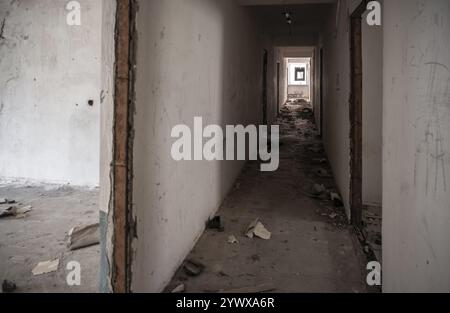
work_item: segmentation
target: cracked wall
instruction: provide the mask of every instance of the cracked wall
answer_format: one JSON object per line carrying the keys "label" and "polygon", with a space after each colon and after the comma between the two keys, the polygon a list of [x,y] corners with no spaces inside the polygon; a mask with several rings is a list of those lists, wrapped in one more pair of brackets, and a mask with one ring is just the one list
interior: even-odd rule
{"label": "cracked wall", "polygon": [[259,124],[262,119],[262,90],[263,40],[258,35],[261,31],[248,10],[238,6],[232,1],[188,0],[178,1],[140,0],[137,27],[139,39],[137,50],[136,103],[134,155],[134,176],[133,203],[137,221],[137,238],[134,244],[135,250],[132,287],[133,292],[157,292],[163,289],[204,230],[206,221],[218,208],[243,166],[243,162],[206,162],[176,162],[171,157],[171,129],[178,124],[192,125],[195,116],[202,116],[205,124]]}
{"label": "cracked wall", "polygon": [[33,0],[29,1],[0,1],[0,174],[0,178],[9,180],[30,181],[95,186],[99,184],[100,99],[101,21],[101,1],[80,0],[82,26],[69,26],[66,22],[68,11],[64,8],[67,2],[54,0],[46,1]]}
{"label": "cracked wall", "polygon": [[450,189],[450,157],[449,153],[450,137],[450,2],[446,0],[423,1],[415,0],[384,1],[384,53],[383,146],[383,286],[384,292],[450,292],[450,276],[447,271],[450,260]]}

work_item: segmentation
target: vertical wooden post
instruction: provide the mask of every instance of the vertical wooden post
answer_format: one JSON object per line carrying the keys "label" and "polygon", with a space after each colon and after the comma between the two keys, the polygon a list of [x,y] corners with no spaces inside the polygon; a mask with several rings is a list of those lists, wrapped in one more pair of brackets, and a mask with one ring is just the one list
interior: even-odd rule
{"label": "vertical wooden post", "polygon": [[127,219],[128,197],[128,161],[129,117],[129,96],[130,70],[129,65],[130,37],[130,0],[117,0],[116,23],[116,55],[114,107],[114,113],[113,176],[113,236],[112,240],[113,250],[111,264],[111,281],[113,292],[118,293],[124,293],[128,291],[127,276],[128,267],[127,260],[128,249],[127,244]]}

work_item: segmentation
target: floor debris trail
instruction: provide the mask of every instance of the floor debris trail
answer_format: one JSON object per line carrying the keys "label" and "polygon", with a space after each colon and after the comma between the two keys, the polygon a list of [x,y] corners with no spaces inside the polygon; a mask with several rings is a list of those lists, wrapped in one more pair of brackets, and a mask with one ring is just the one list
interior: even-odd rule
{"label": "floor debris trail", "polygon": [[[258,286],[271,286],[270,290],[276,292],[365,292],[365,259],[361,247],[348,222],[320,139],[314,125],[311,110],[306,103],[296,103],[283,108],[278,123],[280,127],[280,168],[274,172],[260,172],[258,162],[248,162],[236,183],[236,188],[229,194],[219,211],[225,232],[206,230],[187,259],[198,259],[205,267],[204,271],[196,277],[188,276],[181,266],[169,286],[176,286],[183,284],[186,292],[217,292],[227,290],[252,290]],[[265,237],[271,240],[250,239],[246,236],[249,226],[259,220],[263,225]],[[228,244],[230,236],[234,236],[233,242],[239,244]]]}
{"label": "floor debris trail", "polygon": [[[98,242],[98,222],[99,218],[98,201],[98,190],[94,189],[52,185],[15,185],[9,184],[0,184],[0,209],[7,207],[12,207],[4,218],[0,218],[0,281],[11,281],[18,287],[11,291],[18,293],[29,292],[36,293],[69,292],[98,292],[98,284],[100,257],[100,249],[99,245],[84,247]],[[74,261],[79,262],[82,268],[82,286],[69,286],[66,280],[67,272],[66,267],[68,263]],[[71,228],[79,225],[93,225],[86,228],[82,227],[73,229],[71,236],[72,248],[83,248],[72,252],[67,245]]]}

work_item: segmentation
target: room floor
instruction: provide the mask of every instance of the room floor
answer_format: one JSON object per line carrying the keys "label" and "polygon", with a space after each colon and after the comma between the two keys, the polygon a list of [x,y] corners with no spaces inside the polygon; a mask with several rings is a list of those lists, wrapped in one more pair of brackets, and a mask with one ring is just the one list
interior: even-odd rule
{"label": "room floor", "polygon": [[[0,185],[0,198],[15,200],[18,207],[32,207],[30,212],[21,216],[0,218],[0,283],[6,280],[14,283],[17,287],[16,292],[48,293],[53,292],[98,292],[100,250],[98,245],[71,252],[67,247],[68,232],[74,227],[98,223],[98,189],[82,189],[65,186],[16,186],[10,185]],[[66,278],[70,271],[65,268],[70,261],[78,261],[81,266],[81,286],[68,286]],[[58,259],[60,259],[57,271],[42,275],[34,276],[32,272],[39,262]]]}
{"label": "room floor", "polygon": [[[280,166],[276,172],[259,172],[259,164],[251,161],[247,164],[236,184],[234,189],[226,199],[218,212],[224,227],[223,232],[213,229],[207,229],[167,287],[167,293],[184,284],[185,292],[212,292],[255,291],[259,289],[269,289],[275,292],[366,292],[366,259],[358,240],[347,220],[339,199],[331,200],[330,192],[335,192],[335,185],[324,151],[313,122],[312,111],[308,108],[298,104],[286,106],[282,111],[279,121],[281,127]],[[257,218],[272,234],[270,240],[246,237],[244,233],[249,225]],[[201,274],[192,276],[192,271],[186,271],[185,266],[188,260],[205,267]],[[234,236],[238,242],[229,243],[230,236]]]}

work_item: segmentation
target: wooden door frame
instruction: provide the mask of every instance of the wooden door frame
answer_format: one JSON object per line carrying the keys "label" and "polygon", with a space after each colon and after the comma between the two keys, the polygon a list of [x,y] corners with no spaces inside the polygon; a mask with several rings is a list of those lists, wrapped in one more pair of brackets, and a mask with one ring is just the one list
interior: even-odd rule
{"label": "wooden door frame", "polygon": [[362,226],[362,212],[363,208],[362,197],[362,173],[363,169],[362,158],[362,134],[363,130],[362,119],[363,81],[362,76],[362,17],[367,9],[368,0],[363,0],[350,16],[350,40],[351,78],[351,91],[349,111],[350,117],[350,197],[351,219],[353,225],[357,227]]}
{"label": "wooden door frame", "polygon": [[131,292],[131,241],[133,237],[130,230],[134,229],[132,224],[133,154],[134,91],[136,39],[135,19],[137,10],[136,0],[116,0],[115,52],[114,85],[113,141],[113,157],[111,175],[111,182],[112,188],[111,192],[110,211],[112,215],[112,233],[110,237],[112,241],[112,247],[110,265],[110,280],[112,292],[117,293]]}
{"label": "wooden door frame", "polygon": [[263,54],[263,77],[262,81],[263,85],[263,95],[262,93],[263,99],[263,125],[268,125],[268,111],[267,113],[268,105],[268,52],[265,48]]}

